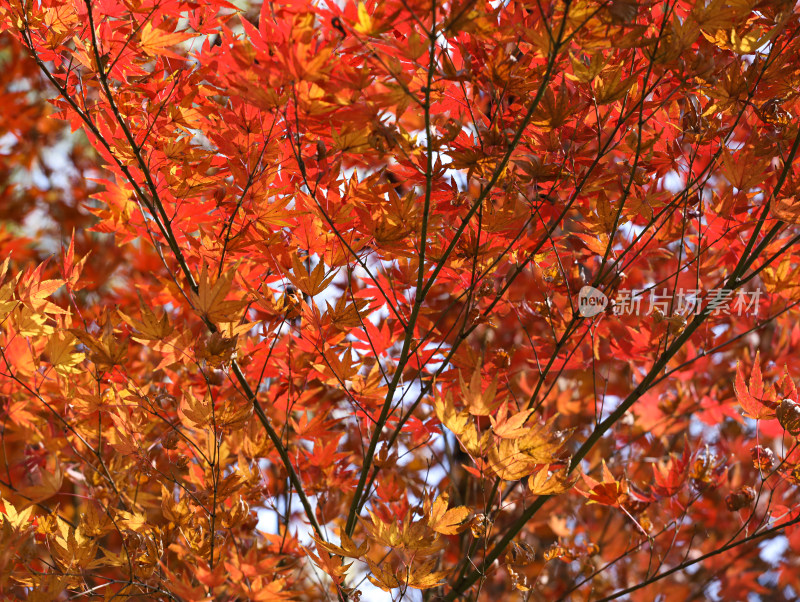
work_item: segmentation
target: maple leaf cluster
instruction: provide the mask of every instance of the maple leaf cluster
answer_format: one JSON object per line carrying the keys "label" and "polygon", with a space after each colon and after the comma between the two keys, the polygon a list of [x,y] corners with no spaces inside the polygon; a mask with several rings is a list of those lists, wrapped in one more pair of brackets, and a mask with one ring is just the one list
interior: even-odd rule
{"label": "maple leaf cluster", "polygon": [[[788,0],[408,0],[232,2],[225,0],[0,0],[0,405],[0,595],[12,599],[301,600],[420,599],[791,599],[799,589],[800,437],[800,313],[800,8]],[[603,303],[586,312],[587,294]]]}

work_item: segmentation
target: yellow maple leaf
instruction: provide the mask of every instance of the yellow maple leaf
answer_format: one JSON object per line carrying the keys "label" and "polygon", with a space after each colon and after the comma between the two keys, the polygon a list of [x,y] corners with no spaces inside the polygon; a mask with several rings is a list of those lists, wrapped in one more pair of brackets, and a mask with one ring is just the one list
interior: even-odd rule
{"label": "yellow maple leaf", "polygon": [[780,293],[787,291],[790,298],[797,298],[800,287],[800,266],[794,266],[792,262],[793,257],[787,256],[781,260],[777,267],[771,266],[765,269],[762,273],[761,278],[768,293]]}
{"label": "yellow maple leaf", "polygon": [[85,358],[85,353],[74,351],[74,337],[68,333],[58,332],[49,338],[48,342],[45,348],[45,353],[49,361],[58,373],[62,375],[74,374],[79,371],[77,367]]}
{"label": "yellow maple leaf", "polygon": [[150,309],[146,303],[142,302],[141,307],[141,321],[136,320],[119,310],[117,311],[124,321],[141,335],[134,339],[140,342],[161,340],[167,337],[173,330],[169,317],[166,312],[161,312],[158,316]]}
{"label": "yellow maple leaf", "polygon": [[452,395],[448,393],[444,398],[437,398],[434,402],[434,409],[437,416],[442,424],[457,436],[460,436],[466,429],[468,424],[471,424],[471,419],[469,413],[465,411],[456,412],[453,402]]}
{"label": "yellow maple leaf", "polygon": [[519,449],[533,461],[538,464],[548,464],[556,462],[563,446],[563,441],[572,431],[556,431],[553,427],[556,415],[545,423],[537,424],[531,427],[525,435],[518,439]]}
{"label": "yellow maple leaf", "polygon": [[147,524],[147,518],[144,513],[135,512],[131,513],[123,510],[118,510],[115,520],[122,525],[133,531],[141,531]]}
{"label": "yellow maple leaf", "polygon": [[246,306],[247,300],[225,300],[231,289],[235,268],[222,275],[212,284],[208,269],[204,266],[199,277],[197,293],[191,292],[190,297],[197,311],[203,316],[213,323],[223,322],[238,321],[237,315],[240,310]]}
{"label": "yellow maple leaf", "polygon": [[412,588],[421,590],[431,588],[440,585],[446,573],[445,571],[432,571],[438,559],[432,559],[427,561],[422,565],[413,570],[410,570],[407,585]]}
{"label": "yellow maple leaf", "polygon": [[304,293],[313,297],[326,289],[337,273],[333,271],[329,276],[325,277],[325,267],[322,261],[318,262],[314,269],[309,272],[305,264],[304,264],[295,253],[292,257],[293,269],[293,274],[287,276],[292,283]]}
{"label": "yellow maple leaf", "polygon": [[179,59],[184,58],[172,51],[167,49],[181,43],[186,40],[196,36],[192,33],[166,31],[157,27],[154,28],[151,23],[147,23],[141,28],[140,39],[140,48],[147,54],[151,56],[156,56],[161,55]]}
{"label": "yellow maple leaf", "polygon": [[567,467],[551,472],[549,465],[546,465],[535,474],[531,476],[528,483],[531,491],[537,495],[553,495],[561,493],[570,489],[577,479],[577,477],[571,477],[567,471]]}
{"label": "yellow maple leaf", "polygon": [[358,14],[358,22],[354,28],[357,32],[367,35],[371,35],[373,32],[373,25],[371,17],[367,11],[365,3],[359,3],[357,8]]}
{"label": "yellow maple leaf", "polygon": [[381,589],[388,592],[399,587],[402,583],[390,568],[385,570],[376,565],[371,559],[366,559],[372,573],[373,574],[367,577],[372,584]]}
{"label": "yellow maple leaf", "polygon": [[4,513],[2,514],[4,522],[10,524],[14,529],[18,531],[29,524],[33,508],[32,506],[18,512],[16,508],[12,505],[10,501],[0,498],[4,506]]}
{"label": "yellow maple leaf", "polygon": [[636,75],[625,78],[622,77],[622,66],[618,65],[607,69],[605,73],[598,76],[593,83],[593,87],[595,94],[595,98],[598,104],[608,104],[622,99],[628,92],[634,84],[636,80]]}
{"label": "yellow maple leaf", "polygon": [[340,546],[324,541],[313,534],[312,537],[318,546],[322,548],[328,552],[339,556],[353,558],[361,558],[366,554],[369,548],[368,542],[365,541],[362,545],[357,547],[351,538],[343,530],[340,535]]}
{"label": "yellow maple leaf", "polygon": [[502,404],[496,416],[489,416],[494,434],[501,438],[517,438],[527,433],[529,429],[525,423],[533,411],[532,409],[520,411],[508,417],[508,403],[507,401]]}
{"label": "yellow maple leaf", "polygon": [[89,357],[97,366],[107,370],[116,365],[121,365],[125,361],[128,351],[128,347],[126,343],[117,339],[114,332],[114,326],[109,315],[105,317],[106,321],[100,333],[94,335],[79,329],[69,329],[71,333],[90,351]]}
{"label": "yellow maple leaf", "polygon": [[179,414],[194,427],[200,428],[209,424],[212,418],[213,403],[208,393],[202,400],[198,399],[190,389],[188,389],[178,409]]}
{"label": "yellow maple leaf", "polygon": [[773,197],[770,203],[770,207],[773,214],[779,219],[789,223],[796,224],[800,223],[800,199],[793,196],[789,197],[780,197],[782,198]]}
{"label": "yellow maple leaf", "polygon": [[436,532],[447,535],[455,535],[464,529],[470,514],[470,510],[463,506],[453,508],[448,510],[448,495],[443,493],[433,502],[428,521],[428,525]]}
{"label": "yellow maple leaf", "polygon": [[258,206],[256,226],[259,231],[270,233],[275,229],[293,226],[291,219],[294,211],[286,207],[293,200],[291,196],[287,196],[269,203],[265,202]]}
{"label": "yellow maple leaf", "polygon": [[498,444],[494,444],[489,447],[488,454],[488,466],[501,479],[510,481],[519,480],[531,474],[536,462],[520,450],[518,440],[510,439],[502,439]]}
{"label": "yellow maple leaf", "polygon": [[757,30],[751,31],[745,34],[741,35],[733,28],[730,33],[730,46],[737,54],[749,54],[753,53],[771,40],[778,31],[778,26],[764,33]]}
{"label": "yellow maple leaf", "polygon": [[40,280],[39,278],[43,265],[39,267],[23,277],[19,285],[18,292],[20,300],[37,313],[62,314],[67,314],[64,310],[46,299],[52,295],[64,284],[63,280],[56,279],[48,280]]}
{"label": "yellow maple leaf", "polygon": [[467,385],[459,374],[459,379],[461,390],[465,403],[470,414],[476,416],[488,416],[500,405],[500,401],[494,401],[497,394],[497,377],[495,377],[485,391],[481,391],[481,373],[480,369],[476,369],[473,373],[469,384]]}

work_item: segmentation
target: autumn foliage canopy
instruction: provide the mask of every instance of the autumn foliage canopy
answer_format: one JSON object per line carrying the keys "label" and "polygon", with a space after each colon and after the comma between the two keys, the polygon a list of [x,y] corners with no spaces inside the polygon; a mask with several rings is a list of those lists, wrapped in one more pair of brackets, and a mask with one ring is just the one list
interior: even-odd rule
{"label": "autumn foliage canopy", "polygon": [[800,404],[800,157],[800,7],[790,0],[290,0],[253,4],[215,0],[0,0],[0,363],[0,594],[4,599],[303,600],[789,600],[800,593]]}

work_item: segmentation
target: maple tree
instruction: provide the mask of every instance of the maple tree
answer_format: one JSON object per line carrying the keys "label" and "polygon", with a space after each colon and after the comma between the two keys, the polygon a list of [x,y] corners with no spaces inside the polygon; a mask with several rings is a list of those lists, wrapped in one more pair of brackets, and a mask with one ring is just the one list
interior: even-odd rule
{"label": "maple tree", "polygon": [[379,599],[527,599],[791,599],[800,589],[796,560],[800,547],[800,408],[796,386],[800,376],[800,166],[800,7],[790,0],[286,1],[235,5],[222,0],[0,0],[0,119],[0,591],[6,598],[129,597],[180,600]]}

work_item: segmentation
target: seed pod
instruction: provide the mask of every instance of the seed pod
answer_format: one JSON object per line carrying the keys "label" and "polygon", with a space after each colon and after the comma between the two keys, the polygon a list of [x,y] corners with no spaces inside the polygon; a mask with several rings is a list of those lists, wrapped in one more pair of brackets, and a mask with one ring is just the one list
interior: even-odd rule
{"label": "seed pod", "polygon": [[481,538],[485,537],[491,524],[491,520],[480,512],[473,517],[470,523],[470,528],[474,538]]}
{"label": "seed pod", "polygon": [[784,429],[792,435],[796,435],[800,434],[800,407],[797,403],[790,399],[783,399],[777,409],[776,414],[779,422]]}
{"label": "seed pod", "polygon": [[726,506],[731,511],[737,511],[751,505],[755,499],[756,494],[754,489],[749,486],[745,486],[734,492],[729,493],[726,497]]}
{"label": "seed pod", "polygon": [[631,514],[636,515],[641,513],[649,506],[650,502],[643,498],[639,499],[626,493],[620,499],[620,505]]}
{"label": "seed pod", "polygon": [[505,561],[507,565],[528,566],[535,558],[535,551],[530,545],[524,542],[512,542],[511,546],[505,554]]}
{"label": "seed pod", "polygon": [[175,430],[171,430],[164,435],[161,442],[163,448],[168,450],[172,450],[176,449],[179,441],[179,435]]}
{"label": "seed pod", "polygon": [[754,467],[760,470],[770,470],[774,463],[774,454],[772,450],[761,445],[757,445],[750,450]]}
{"label": "seed pod", "polygon": [[572,550],[560,544],[554,544],[544,552],[544,561],[547,562],[554,559],[560,559],[566,562],[570,562],[576,558],[576,554],[574,554]]}

